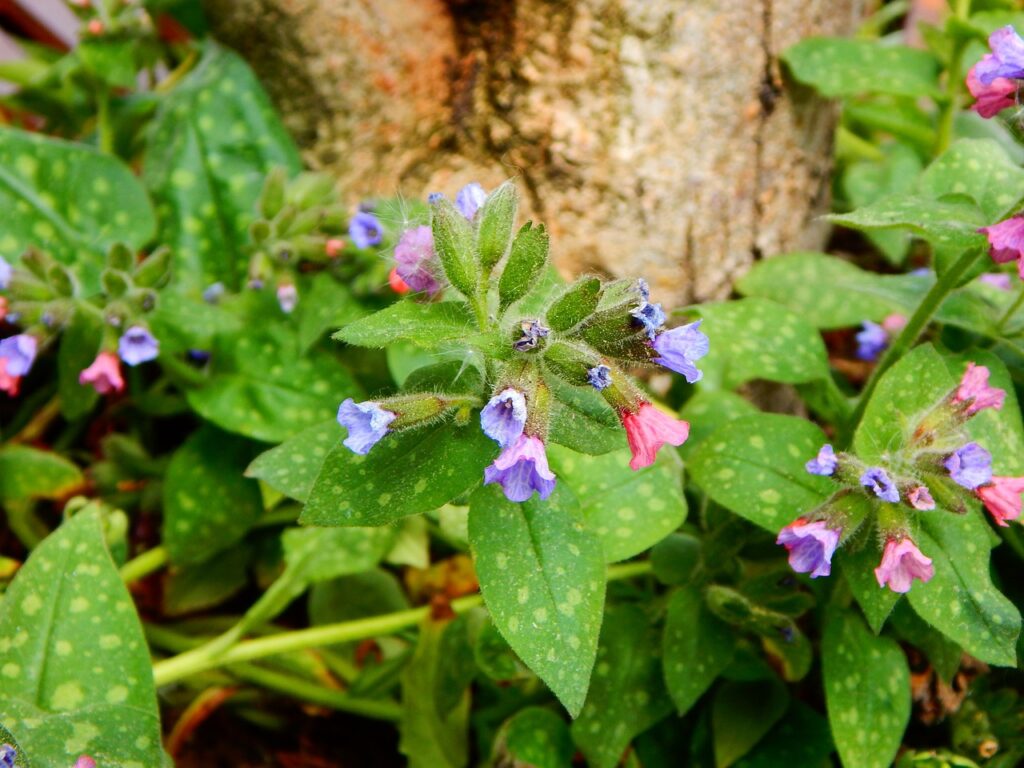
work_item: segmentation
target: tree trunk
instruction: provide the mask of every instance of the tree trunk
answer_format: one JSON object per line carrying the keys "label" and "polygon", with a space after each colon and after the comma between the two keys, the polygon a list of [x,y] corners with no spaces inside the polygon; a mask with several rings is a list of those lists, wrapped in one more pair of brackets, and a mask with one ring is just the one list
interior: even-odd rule
{"label": "tree trunk", "polygon": [[826,227],[814,219],[827,209],[834,109],[783,83],[776,57],[787,46],[810,34],[845,34],[851,30],[862,0],[303,0],[205,0],[217,36],[245,54],[265,82],[312,166],[336,173],[353,203],[370,196],[451,194],[471,179],[490,187],[511,176],[520,177],[528,215],[549,225],[556,262],[567,273],[594,270],[614,275],[644,275],[667,305],[727,296],[734,280],[761,256],[822,245]]}

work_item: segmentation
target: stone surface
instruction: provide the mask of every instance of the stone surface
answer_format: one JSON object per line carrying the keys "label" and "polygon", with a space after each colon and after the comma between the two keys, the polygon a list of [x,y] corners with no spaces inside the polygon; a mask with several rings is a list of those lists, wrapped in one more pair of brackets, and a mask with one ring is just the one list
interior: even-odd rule
{"label": "stone surface", "polygon": [[337,173],[352,203],[374,195],[420,197],[434,190],[453,194],[465,181],[478,180],[488,187],[519,176],[527,214],[549,224],[556,262],[567,274],[591,270],[617,275],[646,274],[659,299],[671,304],[726,296],[734,279],[757,259],[784,251],[822,246],[826,228],[814,219],[827,208],[834,108],[785,83],[775,56],[787,46],[810,34],[846,34],[853,28],[862,0],[574,0],[205,0],[217,36],[248,57],[278,102],[310,165]]}

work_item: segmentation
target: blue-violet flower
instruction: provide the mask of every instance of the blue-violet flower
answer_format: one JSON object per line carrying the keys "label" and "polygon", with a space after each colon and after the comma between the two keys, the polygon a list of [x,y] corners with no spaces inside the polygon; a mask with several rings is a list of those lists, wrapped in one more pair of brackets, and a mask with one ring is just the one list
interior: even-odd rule
{"label": "blue-violet flower", "polygon": [[992,477],[991,455],[986,449],[976,442],[971,442],[958,449],[945,460],[944,465],[949,472],[952,479],[961,486],[972,490],[990,481]]}
{"label": "blue-violet flower", "polygon": [[7,375],[17,377],[26,375],[32,367],[37,353],[38,343],[35,337],[28,334],[20,334],[0,340],[0,357],[6,361],[5,371]]}
{"label": "blue-violet flower", "polygon": [[859,479],[861,485],[870,490],[879,498],[887,502],[896,503],[900,500],[899,492],[896,486],[883,468],[877,467],[871,467],[864,472]]}
{"label": "blue-violet flower", "polygon": [[364,211],[360,211],[351,219],[349,227],[349,235],[353,243],[359,248],[364,249],[381,243],[383,238],[383,232],[380,222],[374,214]]}
{"label": "blue-violet flower", "polygon": [[496,482],[500,483],[507,499],[514,502],[522,502],[530,499],[535,491],[542,500],[548,499],[555,486],[556,478],[549,468],[544,444],[538,437],[522,434],[513,444],[505,448],[493,463],[485,469],[484,483],[488,484]]}
{"label": "blue-violet flower", "polygon": [[687,382],[692,384],[700,380],[703,374],[693,363],[704,356],[709,352],[709,338],[699,330],[701,319],[697,321],[657,334],[652,343],[653,348],[659,355],[653,361],[684,376]]}
{"label": "blue-violet flower", "polygon": [[118,353],[122,360],[129,366],[135,366],[154,359],[159,355],[159,342],[144,326],[136,325],[126,330],[119,340]]}
{"label": "blue-violet flower", "polygon": [[838,462],[833,447],[829,444],[824,444],[819,451],[816,457],[805,464],[805,468],[808,473],[821,476],[829,476],[833,475],[837,467]]}
{"label": "blue-violet flower", "polygon": [[348,430],[348,436],[342,443],[355,453],[361,455],[366,455],[374,445],[388,433],[388,426],[398,415],[382,408],[377,403],[369,402],[357,403],[350,397],[340,404],[337,416],[338,423]]}
{"label": "blue-violet flower", "polygon": [[610,386],[612,382],[611,378],[610,369],[607,365],[600,364],[587,370],[587,378],[592,387],[600,391]]}
{"label": "blue-violet flower", "polygon": [[468,220],[472,221],[480,207],[482,206],[486,199],[486,192],[480,184],[475,182],[471,182],[463,187],[457,194],[455,204],[458,209]]}
{"label": "blue-violet flower", "polygon": [[527,408],[525,396],[515,388],[507,388],[493,396],[481,412],[481,426],[484,433],[489,437],[495,440],[502,448],[506,448],[517,440],[523,432],[527,416]]}

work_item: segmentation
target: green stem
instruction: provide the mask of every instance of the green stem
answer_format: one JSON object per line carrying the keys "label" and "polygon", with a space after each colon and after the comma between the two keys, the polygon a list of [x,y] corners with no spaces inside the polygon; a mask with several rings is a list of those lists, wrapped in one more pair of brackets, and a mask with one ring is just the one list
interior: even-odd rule
{"label": "green stem", "polygon": [[[154,664],[153,671],[156,684],[162,686],[210,669],[292,651],[362,640],[382,635],[392,634],[421,623],[430,616],[431,606],[423,606],[418,608],[367,618],[282,633],[238,642],[225,649],[219,644],[205,644]],[[612,566],[608,569],[608,580],[620,580],[647,573],[651,567],[648,560]],[[472,595],[453,600],[449,608],[458,615],[481,605],[483,601],[481,595]]]}
{"label": "green stem", "polygon": [[1022,286],[1015,301],[1013,303],[998,321],[995,327],[995,334],[998,335],[1021,307],[1024,302],[1024,286]]}
{"label": "green stem", "polygon": [[165,566],[168,562],[168,554],[164,546],[158,546],[146,551],[125,563],[120,570],[120,574],[125,584],[140,580]]}
{"label": "green stem", "polygon": [[478,290],[476,294],[469,299],[470,303],[474,313],[478,326],[481,331],[486,331],[489,323],[487,307],[487,290]]}
{"label": "green stem", "polygon": [[[966,40],[960,36],[954,37],[950,60],[946,75],[945,94],[945,102],[942,108],[936,140],[935,155],[940,155],[948,148],[952,140],[954,118],[959,110],[959,104],[962,85],[960,76],[966,44]],[[970,14],[971,0],[956,0],[954,8],[954,17],[966,23]]]}
{"label": "green stem", "polygon": [[875,368],[859,397],[857,406],[850,421],[851,429],[859,425],[869,401],[883,374],[910,349],[917,340],[949,294],[957,287],[961,279],[986,252],[980,250],[966,252],[942,275],[927,293],[895,341],[887,350]]}
{"label": "green stem", "polygon": [[60,403],[58,395],[54,395],[31,419],[26,425],[7,442],[12,443],[32,443],[44,435],[49,427],[60,415]]}
{"label": "green stem", "polygon": [[110,113],[110,89],[104,82],[97,86],[97,122],[98,142],[100,150],[106,154],[114,155],[114,135]]}

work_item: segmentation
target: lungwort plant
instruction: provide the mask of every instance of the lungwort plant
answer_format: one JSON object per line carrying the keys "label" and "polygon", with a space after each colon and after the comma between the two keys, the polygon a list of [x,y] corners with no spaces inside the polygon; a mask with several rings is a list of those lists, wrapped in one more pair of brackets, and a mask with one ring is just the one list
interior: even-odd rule
{"label": "lungwort plant", "polygon": [[[903,4],[887,4],[854,39],[808,39],[785,52],[789,86],[841,99],[834,220],[852,257],[805,252],[772,256],[736,279],[737,298],[666,311],[642,276],[562,278],[549,261],[558,244],[539,221],[522,221],[516,181],[350,205],[330,175],[302,170],[299,153],[246,63],[214,42],[162,35],[140,3],[76,3],[85,42],[62,58],[42,54],[2,74],[19,82],[5,107],[44,133],[0,127],[0,503],[7,523],[0,541],[0,764],[148,767],[173,764],[271,764],[301,744],[311,763],[421,766],[716,766],[1012,766],[1024,759],[1020,696],[1024,434],[1018,400],[1024,369],[1024,223],[1018,93],[1024,70],[1023,18],[998,3],[959,3],[919,50],[881,36]],[[324,721],[333,735],[316,741],[308,729]]]}

